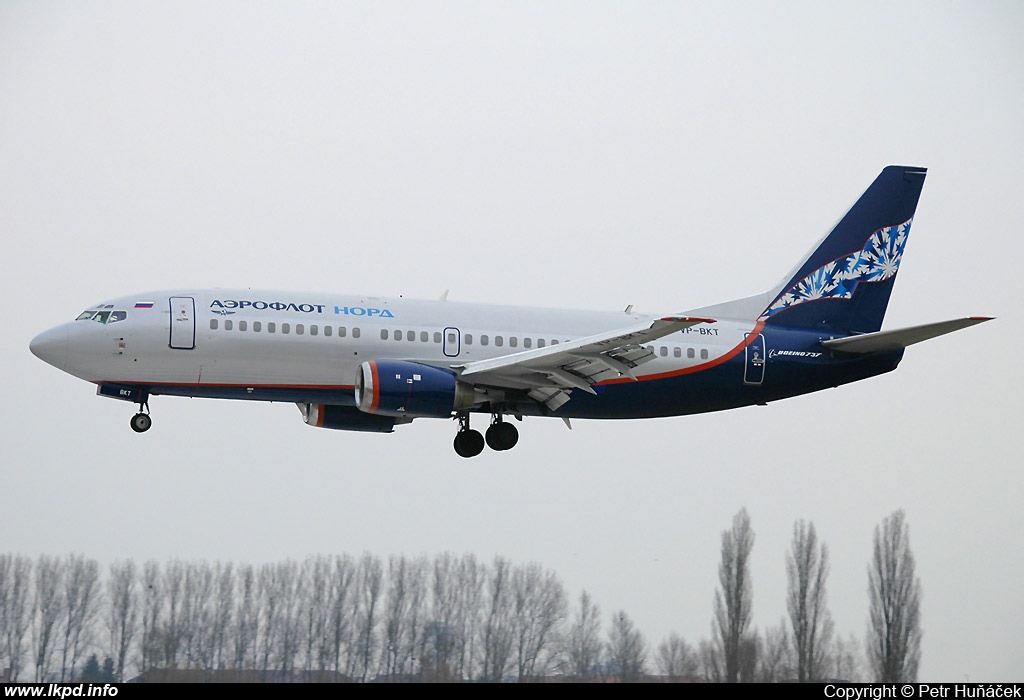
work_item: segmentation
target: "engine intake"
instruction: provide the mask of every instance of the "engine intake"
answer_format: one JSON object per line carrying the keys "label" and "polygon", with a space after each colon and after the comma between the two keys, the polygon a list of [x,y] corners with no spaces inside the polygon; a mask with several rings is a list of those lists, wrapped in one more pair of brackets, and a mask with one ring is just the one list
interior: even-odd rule
{"label": "engine intake", "polygon": [[472,386],[458,381],[455,372],[415,362],[387,360],[363,362],[358,369],[355,384],[355,397],[357,408],[365,413],[389,416],[428,417],[449,417],[453,411],[466,409],[478,402],[477,393]]}

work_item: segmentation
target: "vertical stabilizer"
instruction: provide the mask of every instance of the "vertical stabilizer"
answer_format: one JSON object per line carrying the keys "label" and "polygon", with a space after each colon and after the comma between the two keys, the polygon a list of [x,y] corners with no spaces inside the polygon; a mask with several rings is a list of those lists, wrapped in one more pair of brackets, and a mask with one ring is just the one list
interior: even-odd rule
{"label": "vertical stabilizer", "polygon": [[848,212],[809,254],[780,287],[766,295],[767,304],[759,317],[767,324],[819,329],[846,333],[862,333],[879,331],[905,247],[927,170],[919,167],[891,166],[885,168]]}

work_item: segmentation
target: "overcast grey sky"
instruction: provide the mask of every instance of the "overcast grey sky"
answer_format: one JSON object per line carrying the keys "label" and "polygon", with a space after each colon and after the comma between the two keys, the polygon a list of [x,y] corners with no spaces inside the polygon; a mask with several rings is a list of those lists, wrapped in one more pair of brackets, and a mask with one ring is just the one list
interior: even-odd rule
{"label": "overcast grey sky", "polygon": [[[1023,258],[1024,5],[1014,2],[702,3],[232,3],[31,3],[0,1],[0,227],[4,243],[0,484],[0,550],[28,554],[81,552],[101,560],[195,558],[264,562],[316,553],[435,554],[447,551],[538,562],[557,571],[574,597],[585,587],[606,614],[624,609],[655,645],[672,630],[694,643],[709,635],[721,532],[745,506],[757,536],[752,561],[755,625],[763,630],[785,615],[785,556],[795,519],[811,519],[831,551],[830,603],[838,632],[863,638],[867,619],[867,570],[874,526],[897,508],[905,509],[923,592],[922,680],[1024,680],[1024,495],[1022,463],[1024,281],[1013,266]],[[884,327],[891,328],[980,313],[999,320],[909,349],[898,372],[839,389],[757,408],[686,418],[614,423],[526,419],[517,449],[463,461],[452,452],[453,424],[422,419],[387,436],[340,433],[306,427],[293,405],[155,398],[153,430],[137,436],[127,426],[133,406],[95,397],[93,388],[31,357],[28,340],[104,298],[163,288],[231,286],[432,297],[532,305],[673,312],[762,291],[776,282],[888,164],[927,166],[929,173]]]}

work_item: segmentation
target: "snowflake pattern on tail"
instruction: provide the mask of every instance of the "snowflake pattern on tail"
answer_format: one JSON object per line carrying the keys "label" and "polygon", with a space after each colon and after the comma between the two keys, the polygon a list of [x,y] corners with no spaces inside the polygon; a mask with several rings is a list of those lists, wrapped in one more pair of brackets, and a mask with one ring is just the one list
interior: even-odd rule
{"label": "snowflake pattern on tail", "polygon": [[896,275],[901,260],[913,218],[899,225],[880,229],[872,234],[861,251],[830,262],[811,273],[781,295],[761,316],[762,320],[793,306],[819,299],[850,299],[860,282],[877,282],[889,279]]}

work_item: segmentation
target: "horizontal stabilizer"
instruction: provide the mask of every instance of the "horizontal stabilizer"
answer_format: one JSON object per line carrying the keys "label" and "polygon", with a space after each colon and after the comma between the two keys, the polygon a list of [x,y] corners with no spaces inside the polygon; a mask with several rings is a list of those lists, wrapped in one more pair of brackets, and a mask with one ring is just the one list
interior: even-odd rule
{"label": "horizontal stabilizer", "polygon": [[864,353],[899,350],[913,344],[981,323],[992,319],[988,317],[971,317],[893,330],[875,332],[838,339],[824,340],[820,343],[829,350],[855,353]]}

